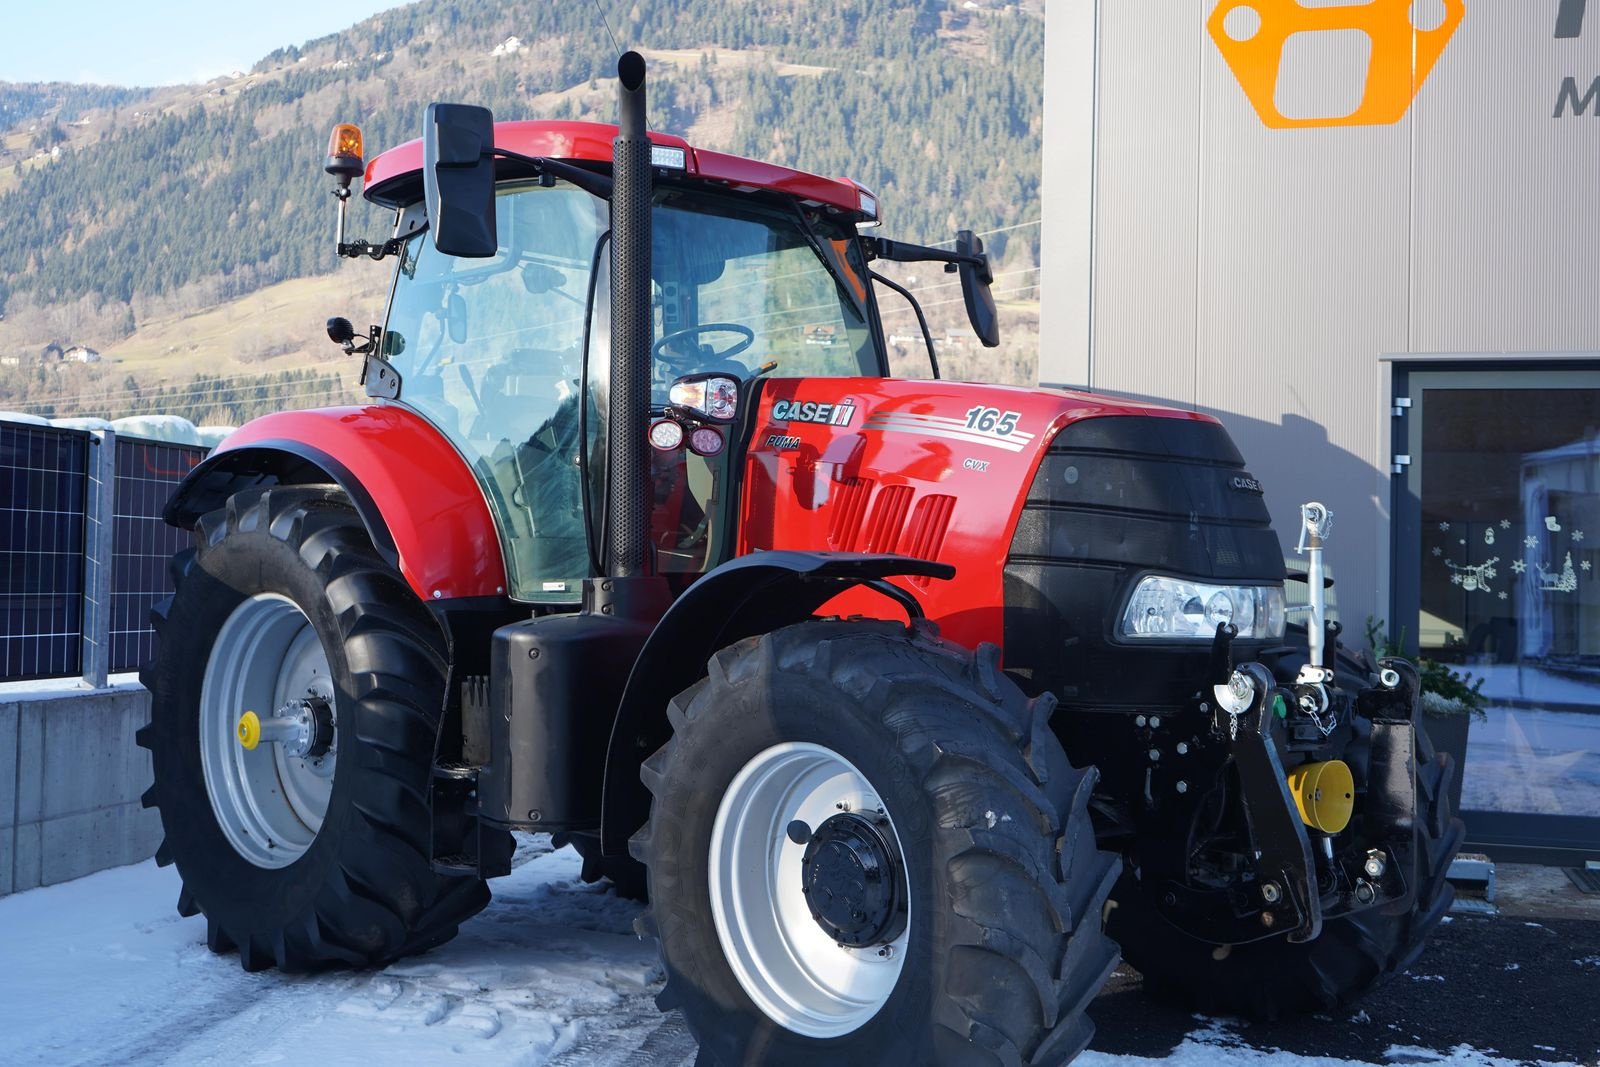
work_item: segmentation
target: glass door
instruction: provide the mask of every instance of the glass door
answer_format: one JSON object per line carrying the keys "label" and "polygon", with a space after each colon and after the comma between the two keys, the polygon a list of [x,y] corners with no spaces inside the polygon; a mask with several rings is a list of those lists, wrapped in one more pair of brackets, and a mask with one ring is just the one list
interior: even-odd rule
{"label": "glass door", "polygon": [[1397,483],[1394,636],[1403,629],[1421,657],[1443,664],[1481,684],[1486,718],[1469,722],[1464,760],[1457,756],[1469,839],[1486,847],[1600,855],[1600,370],[1403,370],[1396,368],[1397,394],[1412,398],[1404,427],[1396,426],[1396,449],[1412,459]]}

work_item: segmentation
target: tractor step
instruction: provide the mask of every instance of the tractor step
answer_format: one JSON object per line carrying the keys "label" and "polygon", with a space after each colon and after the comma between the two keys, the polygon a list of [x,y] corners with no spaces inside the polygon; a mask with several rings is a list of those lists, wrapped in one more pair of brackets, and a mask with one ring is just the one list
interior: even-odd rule
{"label": "tractor step", "polygon": [[435,764],[431,770],[434,778],[452,781],[475,781],[480,768],[474,765],[451,763],[447,764]]}

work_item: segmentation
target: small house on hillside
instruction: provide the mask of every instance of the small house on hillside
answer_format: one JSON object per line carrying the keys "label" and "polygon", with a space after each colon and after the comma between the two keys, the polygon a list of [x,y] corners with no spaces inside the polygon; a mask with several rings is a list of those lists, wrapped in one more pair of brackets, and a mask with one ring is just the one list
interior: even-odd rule
{"label": "small house on hillside", "polygon": [[69,362],[92,363],[100,362],[102,357],[98,350],[82,345],[75,345],[62,352],[60,359]]}

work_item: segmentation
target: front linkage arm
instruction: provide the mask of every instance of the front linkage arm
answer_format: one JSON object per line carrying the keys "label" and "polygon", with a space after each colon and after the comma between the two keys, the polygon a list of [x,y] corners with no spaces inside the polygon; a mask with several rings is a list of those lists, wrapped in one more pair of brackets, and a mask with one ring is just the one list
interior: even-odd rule
{"label": "front linkage arm", "polygon": [[1258,662],[1241,666],[1239,670],[1251,680],[1256,699],[1240,717],[1238,732],[1232,743],[1232,754],[1239,776],[1243,809],[1255,850],[1262,908],[1258,919],[1264,935],[1290,928],[1290,942],[1313,941],[1321,933],[1322,917],[1310,840],[1289,789],[1272,730],[1282,730],[1283,719],[1277,712],[1286,697],[1276,686],[1270,671]]}
{"label": "front linkage arm", "polygon": [[[1230,889],[1206,889],[1170,879],[1160,893],[1160,908],[1175,925],[1198,938],[1218,944],[1241,944],[1286,934],[1294,942],[1314,940],[1321,931],[1322,913],[1310,840],[1289,790],[1274,731],[1281,733],[1284,721],[1278,711],[1288,694],[1277,686],[1270,671],[1259,662],[1239,666],[1236,672],[1248,681],[1252,697],[1249,704],[1232,715],[1217,706],[1215,730],[1229,737],[1229,755],[1237,770],[1241,803],[1249,835],[1256,877],[1247,887],[1248,898]],[[1214,652],[1227,657],[1227,639],[1220,634]]]}

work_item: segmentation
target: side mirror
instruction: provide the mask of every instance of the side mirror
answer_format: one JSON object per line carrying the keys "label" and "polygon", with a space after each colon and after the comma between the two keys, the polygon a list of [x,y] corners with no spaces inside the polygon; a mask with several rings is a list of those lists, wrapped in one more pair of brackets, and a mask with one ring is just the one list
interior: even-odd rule
{"label": "side mirror", "polygon": [[424,130],[424,196],[433,242],[440,253],[467,258],[489,258],[497,252],[494,186],[494,136],[492,111],[473,105],[434,103],[427,107]]}
{"label": "side mirror", "polygon": [[343,317],[332,317],[326,320],[327,335],[334,343],[343,345],[352,341],[355,336],[353,326],[349,320]]}
{"label": "side mirror", "polygon": [[[966,261],[957,265],[965,304],[971,326],[983,345],[989,348],[997,347],[1000,341],[997,311],[991,288],[992,274],[985,259],[982,268]],[[955,249],[957,254],[965,256],[983,256],[983,243],[971,230],[960,230],[956,236]]]}

